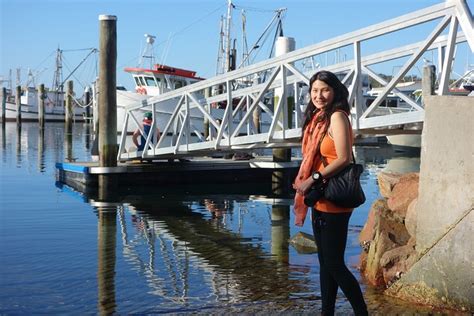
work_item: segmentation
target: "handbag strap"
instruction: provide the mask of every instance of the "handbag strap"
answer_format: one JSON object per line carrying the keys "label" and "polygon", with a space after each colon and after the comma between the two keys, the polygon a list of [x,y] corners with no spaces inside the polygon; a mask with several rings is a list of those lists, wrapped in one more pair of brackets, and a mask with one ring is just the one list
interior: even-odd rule
{"label": "handbag strap", "polygon": [[[326,167],[328,164],[325,157],[321,154],[320,149],[321,144],[323,139],[328,131],[330,124],[330,117],[327,125],[319,141],[318,146],[316,152],[319,152],[320,158],[322,162],[324,167]],[[353,163],[355,164],[356,163],[355,158],[354,152],[355,151],[351,150]],[[350,126],[350,122],[348,117],[346,114],[346,117]]]}

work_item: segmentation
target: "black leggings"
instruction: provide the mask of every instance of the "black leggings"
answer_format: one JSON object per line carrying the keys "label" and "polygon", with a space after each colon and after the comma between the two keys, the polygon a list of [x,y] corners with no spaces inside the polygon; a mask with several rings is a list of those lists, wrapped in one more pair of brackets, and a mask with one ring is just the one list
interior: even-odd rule
{"label": "black leggings", "polygon": [[313,209],[312,219],[313,231],[318,250],[318,256],[320,264],[320,281],[322,301],[322,311],[324,315],[334,315],[335,304],[338,287],[339,286],[349,301],[356,315],[368,315],[367,308],[358,282],[354,276],[345,265],[344,256],[347,240],[349,219],[352,212],[340,213],[329,213],[323,212]]}

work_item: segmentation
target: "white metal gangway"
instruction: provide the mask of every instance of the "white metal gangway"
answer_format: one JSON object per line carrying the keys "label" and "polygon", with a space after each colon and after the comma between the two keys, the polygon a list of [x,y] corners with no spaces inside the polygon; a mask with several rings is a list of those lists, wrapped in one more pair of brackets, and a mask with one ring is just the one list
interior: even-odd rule
{"label": "white metal gangway", "polygon": [[[169,158],[186,155],[191,156],[206,155],[215,150],[238,150],[260,148],[298,147],[301,134],[302,110],[309,80],[315,69],[308,70],[306,66],[310,60],[345,50],[351,54],[350,58],[325,65],[324,69],[340,74],[343,81],[349,88],[353,128],[359,131],[387,127],[395,125],[422,122],[424,117],[423,105],[410,96],[397,89],[397,85],[422,57],[424,53],[434,50],[438,52],[439,83],[438,94],[448,94],[448,84],[457,43],[467,42],[471,52],[474,52],[474,39],[473,18],[465,0],[447,0],[446,2],[380,23],[243,68],[151,98],[142,103],[127,108],[122,130],[118,160],[125,160],[138,158],[151,159]],[[382,37],[401,30],[407,29],[433,21],[436,25],[424,40],[401,47],[364,56],[361,52],[361,44],[377,37]],[[171,135],[171,137],[162,137],[154,144],[151,132],[147,138],[145,148],[152,148],[141,152],[127,153],[125,149],[128,125],[130,121],[138,127],[143,111],[153,111],[152,131],[155,129],[157,114],[170,116],[165,127],[160,126],[163,135]],[[374,71],[371,66],[400,58],[407,59],[399,70],[388,83]],[[362,89],[363,79],[367,75],[384,86],[370,106],[366,106]],[[379,111],[384,100],[391,92],[404,101],[408,107],[404,112]],[[206,139],[201,135],[205,121],[209,123],[209,132],[216,131],[216,136]],[[161,109],[171,103],[174,109],[172,114]],[[225,110],[214,109],[217,104],[226,104]],[[260,119],[260,127],[255,121],[256,117]]]}

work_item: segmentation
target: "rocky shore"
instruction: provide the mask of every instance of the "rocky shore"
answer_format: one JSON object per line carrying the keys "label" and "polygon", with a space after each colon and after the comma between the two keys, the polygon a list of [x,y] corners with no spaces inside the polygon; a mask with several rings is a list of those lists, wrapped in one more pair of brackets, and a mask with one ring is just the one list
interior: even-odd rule
{"label": "rocky shore", "polygon": [[369,213],[367,221],[359,236],[359,240],[363,250],[360,257],[360,269],[368,284],[380,288],[386,288],[403,275],[417,260],[417,255],[415,250],[416,238],[416,203],[418,195],[418,186],[419,178],[418,173],[399,174],[380,172],[378,176],[379,187],[382,198],[374,202]]}

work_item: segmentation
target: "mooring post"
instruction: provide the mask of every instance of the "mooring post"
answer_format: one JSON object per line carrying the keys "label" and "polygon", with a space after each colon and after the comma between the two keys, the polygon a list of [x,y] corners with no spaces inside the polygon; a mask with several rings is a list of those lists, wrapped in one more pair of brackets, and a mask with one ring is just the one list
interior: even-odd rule
{"label": "mooring post", "polygon": [[2,87],[2,92],[1,114],[2,123],[3,125],[6,121],[6,105],[7,91],[5,87]]}
{"label": "mooring post", "polygon": [[72,130],[72,126],[74,114],[73,107],[73,80],[68,80],[66,86],[66,95],[65,114],[65,118],[66,130],[68,131]]}
{"label": "mooring post", "polygon": [[87,124],[89,122],[90,114],[90,108],[89,104],[91,100],[91,95],[90,88],[88,87],[85,92],[84,95],[85,110],[86,120]]}
{"label": "mooring post", "polygon": [[[278,118],[287,128],[291,126],[292,122],[292,112],[294,105],[294,96],[289,90],[289,85],[286,85],[286,70],[282,67],[280,74],[280,79],[283,87],[275,89],[274,106],[276,111],[280,98],[283,105],[283,109]],[[280,56],[292,51],[295,49],[295,42],[294,38],[288,37],[278,37],[275,46],[275,56]],[[272,173],[272,185],[273,191],[278,191],[285,192],[288,188],[289,185],[287,176],[284,171],[277,170]],[[291,149],[278,148],[272,150],[274,162],[291,162]],[[278,131],[282,129],[277,127]],[[284,121],[286,116],[286,123]]]}
{"label": "mooring post", "polygon": [[[100,167],[117,167],[117,116],[116,93],[116,71],[117,49],[117,42],[116,25],[117,17],[112,15],[99,15],[100,27],[99,83],[99,134],[99,163]],[[103,185],[108,187],[113,185],[115,181],[110,181],[110,176],[99,176],[99,186]]]}
{"label": "mooring post", "polygon": [[40,84],[38,87],[38,120],[39,126],[41,129],[44,128],[45,118],[45,88],[44,84]]}
{"label": "mooring post", "polygon": [[21,86],[17,86],[16,89],[15,101],[16,107],[16,120],[18,125],[22,124],[21,123]]}
{"label": "mooring post", "polygon": [[436,73],[436,69],[434,65],[428,65],[423,67],[422,89],[422,95],[423,97],[427,96],[434,95],[435,89]]}

